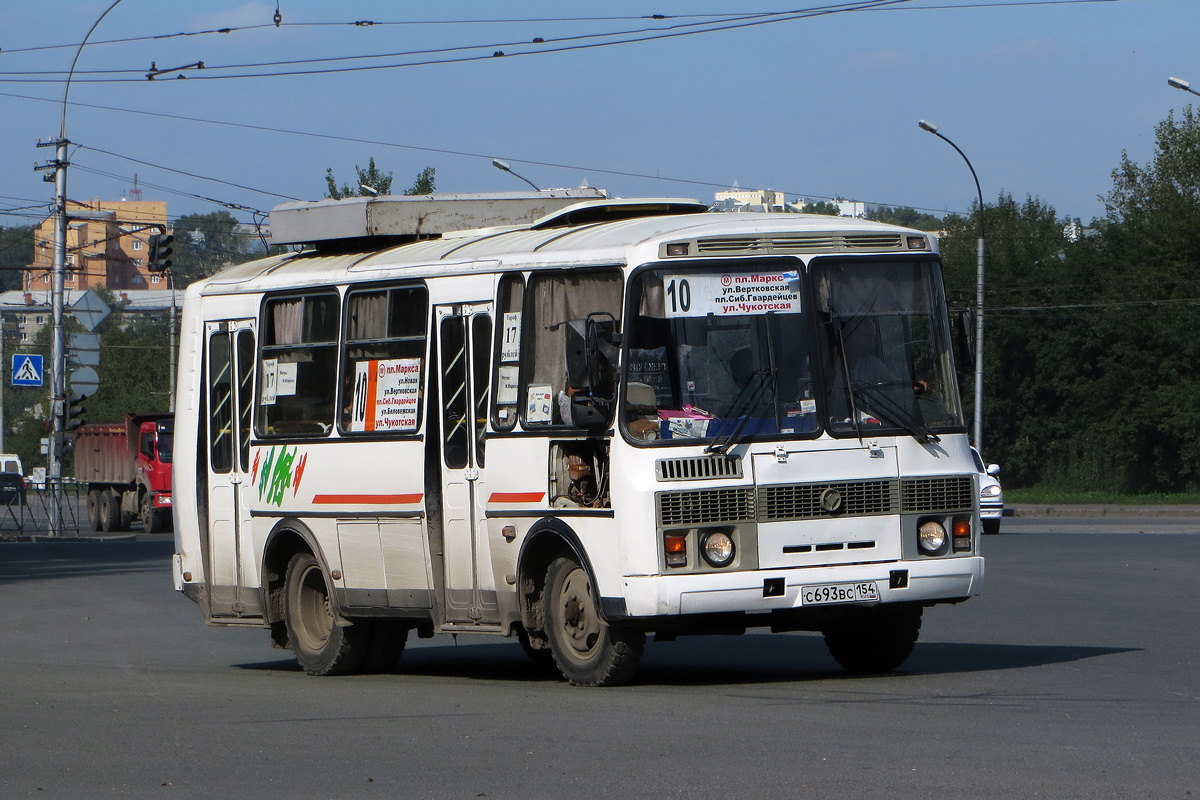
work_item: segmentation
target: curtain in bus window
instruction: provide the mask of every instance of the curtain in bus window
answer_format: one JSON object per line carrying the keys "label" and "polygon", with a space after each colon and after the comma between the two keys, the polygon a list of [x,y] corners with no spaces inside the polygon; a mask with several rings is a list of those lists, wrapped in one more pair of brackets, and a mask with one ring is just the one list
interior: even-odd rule
{"label": "curtain in bus window", "polygon": [[276,302],[273,307],[274,344],[298,344],[301,340],[303,304],[301,299]]}
{"label": "curtain in bus window", "polygon": [[350,316],[348,338],[351,340],[380,339],[388,335],[388,300],[386,291],[351,295],[349,309]]}

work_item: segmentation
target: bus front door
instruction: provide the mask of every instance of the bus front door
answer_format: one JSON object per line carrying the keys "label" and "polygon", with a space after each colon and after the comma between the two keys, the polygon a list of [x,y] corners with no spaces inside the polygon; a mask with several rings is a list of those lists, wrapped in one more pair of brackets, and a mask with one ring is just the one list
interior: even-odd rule
{"label": "bus front door", "polygon": [[492,336],[491,308],[489,304],[437,306],[435,318],[438,334],[439,424],[441,456],[440,474],[443,568],[446,620],[452,623],[486,624],[499,622],[496,591],[490,565],[490,552],[486,536],[484,452]]}
{"label": "bus front door", "polygon": [[210,612],[213,617],[238,617],[248,612],[259,614],[255,592],[246,588],[242,568],[243,546],[250,530],[246,492],[250,489],[248,476],[255,347],[254,320],[236,320],[206,324],[206,434],[208,462],[206,473],[207,525],[205,529]]}

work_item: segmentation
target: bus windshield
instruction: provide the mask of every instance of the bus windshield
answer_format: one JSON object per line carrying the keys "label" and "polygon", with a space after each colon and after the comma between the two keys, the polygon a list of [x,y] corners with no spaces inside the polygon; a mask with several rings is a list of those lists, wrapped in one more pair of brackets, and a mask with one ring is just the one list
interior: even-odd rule
{"label": "bus windshield", "polygon": [[809,337],[804,319],[799,262],[782,262],[755,269],[730,270],[726,263],[709,269],[649,269],[638,274],[632,287],[627,358],[624,424],[633,440],[701,440],[719,449],[744,436],[807,433],[817,431],[816,407],[809,365]]}
{"label": "bus windshield", "polygon": [[948,324],[936,261],[851,261],[828,259],[815,262],[810,273],[814,290],[823,382],[826,388],[823,419],[830,433],[861,436],[868,433],[905,432],[922,442],[936,441],[938,433],[965,429],[954,374]]}

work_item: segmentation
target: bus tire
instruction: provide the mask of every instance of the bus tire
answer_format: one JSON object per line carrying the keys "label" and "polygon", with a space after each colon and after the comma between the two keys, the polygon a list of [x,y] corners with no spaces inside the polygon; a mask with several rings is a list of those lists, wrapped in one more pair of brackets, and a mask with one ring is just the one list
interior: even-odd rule
{"label": "bus tire", "polygon": [[99,494],[99,503],[98,510],[101,530],[107,533],[114,533],[120,530],[122,514],[121,510],[120,493],[109,489],[104,489]]}
{"label": "bus tire", "polygon": [[93,531],[100,531],[102,522],[101,506],[102,500],[102,494],[99,490],[93,489],[88,491],[86,498],[87,517],[88,521],[89,529]]}
{"label": "bus tire", "polygon": [[983,519],[982,522],[983,533],[987,535],[995,535],[999,534],[1001,525],[1001,520],[997,518],[993,518],[989,519]]}
{"label": "bus tire", "polygon": [[827,648],[836,661],[847,671],[858,674],[883,673],[895,670],[909,657],[918,639],[921,626],[923,609],[920,605],[897,604],[848,609],[845,615],[838,614],[837,622],[822,631]]}
{"label": "bus tire", "polygon": [[628,682],[636,671],[643,651],[645,638],[644,632],[610,625],[602,619],[588,572],[573,558],[560,557],[551,562],[546,571],[545,606],[546,631],[551,652],[560,672],[570,684],[580,686],[611,686]]}
{"label": "bus tire", "polygon": [[319,676],[345,674],[353,672],[361,666],[370,643],[370,629],[367,625],[339,624],[335,616],[334,602],[323,570],[315,557],[307,552],[301,552],[294,555],[289,562],[285,586],[285,621],[292,650],[300,666],[309,674]]}

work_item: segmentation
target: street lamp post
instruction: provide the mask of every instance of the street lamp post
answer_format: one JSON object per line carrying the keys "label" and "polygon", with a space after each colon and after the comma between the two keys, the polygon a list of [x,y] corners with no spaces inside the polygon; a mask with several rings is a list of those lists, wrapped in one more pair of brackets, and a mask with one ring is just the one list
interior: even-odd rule
{"label": "street lamp post", "polygon": [[975,360],[974,445],[982,455],[983,365],[984,295],[985,251],[984,207],[982,193],[977,175],[970,161],[960,148],[938,131],[937,126],[924,120],[919,120],[919,127],[948,143],[965,161],[973,177],[977,190],[979,204],[978,208],[980,229],[977,244],[976,320],[975,351]]}
{"label": "street lamp post", "polygon": [[68,162],[66,124],[69,91],[73,72],[84,47],[91,35],[102,20],[121,0],[115,0],[93,24],[78,47],[66,80],[63,96],[59,137],[55,143],[55,208],[54,253],[52,272],[52,343],[51,410],[52,424],[50,446],[47,450],[47,478],[50,484],[52,499],[48,532],[54,537],[63,534],[62,511],[62,449],[64,442],[65,367],[64,306],[64,281],[66,269],[67,204],[66,183]]}
{"label": "street lamp post", "polygon": [[1167,81],[1169,86],[1188,92],[1194,95],[1200,96],[1200,93],[1191,88],[1190,82],[1170,76]]}
{"label": "street lamp post", "polygon": [[513,171],[509,164],[499,159],[493,159],[492,163],[494,167],[511,174],[530,185],[535,191],[542,191],[533,182]]}

